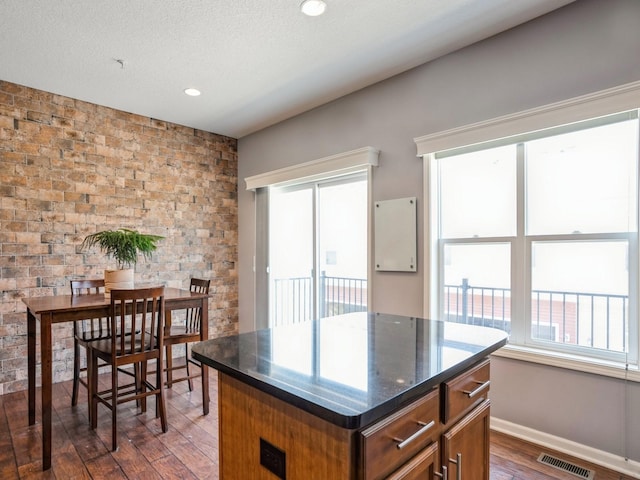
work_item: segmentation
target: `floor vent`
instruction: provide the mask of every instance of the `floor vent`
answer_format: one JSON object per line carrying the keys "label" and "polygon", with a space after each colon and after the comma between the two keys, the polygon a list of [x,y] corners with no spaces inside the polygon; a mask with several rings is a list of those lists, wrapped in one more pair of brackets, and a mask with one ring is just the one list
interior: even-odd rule
{"label": "floor vent", "polygon": [[560,459],[547,454],[541,453],[538,458],[538,462],[572,474],[582,479],[589,480],[595,479],[595,472],[593,471],[566,461]]}

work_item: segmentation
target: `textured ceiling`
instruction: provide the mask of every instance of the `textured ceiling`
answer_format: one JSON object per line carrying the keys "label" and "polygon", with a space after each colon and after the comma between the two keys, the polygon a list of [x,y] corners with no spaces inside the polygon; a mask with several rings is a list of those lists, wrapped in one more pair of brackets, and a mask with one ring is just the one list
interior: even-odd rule
{"label": "textured ceiling", "polygon": [[[299,12],[299,0],[4,0],[0,1],[0,79],[134,113],[238,138],[529,20],[574,0],[328,0],[327,12],[321,17],[306,17]],[[202,90],[201,97],[187,97],[182,91],[189,86]]]}

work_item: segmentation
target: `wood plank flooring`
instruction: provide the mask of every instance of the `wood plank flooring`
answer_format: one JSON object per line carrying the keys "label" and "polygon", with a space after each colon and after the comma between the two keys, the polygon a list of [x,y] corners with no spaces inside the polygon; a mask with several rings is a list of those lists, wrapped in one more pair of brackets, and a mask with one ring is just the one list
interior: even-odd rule
{"label": "wood plank flooring", "polygon": [[[169,426],[168,432],[163,434],[152,403],[147,414],[138,414],[134,402],[121,405],[118,416],[119,428],[119,451],[110,452],[111,423],[109,410],[99,406],[98,428],[93,432],[89,427],[87,417],[86,391],[82,389],[78,407],[71,407],[71,381],[53,385],[53,468],[46,472],[41,472],[41,427],[38,422],[33,426],[27,426],[27,391],[0,396],[0,480],[27,479],[130,479],[199,479],[218,480],[217,417],[217,375],[211,370],[210,380],[211,398],[211,413],[206,417],[202,415],[200,382],[195,383],[193,392],[189,392],[185,382],[178,383],[166,391]],[[578,477],[535,462],[541,448],[492,431],[491,444],[491,480],[574,480]],[[631,480],[631,478],[587,464],[581,460],[572,460],[583,466],[596,470],[596,480]],[[564,455],[560,458],[573,461]]]}
{"label": "wood plank flooring", "polygon": [[526,479],[545,480],[576,480],[580,477],[561,471],[549,466],[538,463],[537,459],[541,452],[553,455],[563,460],[594,471],[596,480],[632,480],[633,478],[603,468],[591,463],[560,453],[555,452],[527,442],[493,431],[491,435],[490,457],[491,467],[491,480],[522,480]]}

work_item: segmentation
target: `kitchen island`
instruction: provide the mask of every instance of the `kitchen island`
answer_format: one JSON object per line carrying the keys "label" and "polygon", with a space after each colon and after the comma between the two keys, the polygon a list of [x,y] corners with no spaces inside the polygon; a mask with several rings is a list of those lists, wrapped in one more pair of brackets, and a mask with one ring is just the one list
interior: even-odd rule
{"label": "kitchen island", "polygon": [[192,352],[194,358],[219,371],[218,386],[220,479],[343,479],[414,478],[429,474],[467,480],[488,478],[489,378],[489,354],[506,344],[508,334],[496,329],[402,316],[360,312],[209,340],[195,345]]}

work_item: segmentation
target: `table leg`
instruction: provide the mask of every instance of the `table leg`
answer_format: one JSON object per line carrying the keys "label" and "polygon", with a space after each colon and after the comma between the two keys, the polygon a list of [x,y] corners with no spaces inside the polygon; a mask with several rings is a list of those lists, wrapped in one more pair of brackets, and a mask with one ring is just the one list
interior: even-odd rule
{"label": "table leg", "polygon": [[52,345],[51,316],[43,313],[40,320],[41,346],[41,380],[42,410],[42,439],[43,461],[43,470],[47,470],[51,468],[51,448],[52,426]]}
{"label": "table leg", "polygon": [[36,417],[36,316],[29,310],[27,310],[28,364],[28,421],[29,425],[34,425],[36,420],[35,415]]}
{"label": "table leg", "polygon": [[[168,388],[172,388],[172,350],[171,345],[165,345],[165,362],[167,371],[166,374],[166,384]],[[172,311],[168,309],[165,313],[165,337],[169,335],[171,330],[172,320]]]}
{"label": "table leg", "polygon": [[165,362],[167,371],[166,374],[166,384],[167,388],[172,388],[172,367],[173,369],[172,360],[172,346],[168,344],[165,348],[166,352],[165,353]]}
{"label": "table leg", "polygon": [[[209,368],[205,365],[201,364],[202,389],[203,407],[203,414],[208,416],[209,412],[210,395],[209,397]],[[201,313],[201,341],[208,340],[208,297],[202,298]]]}

